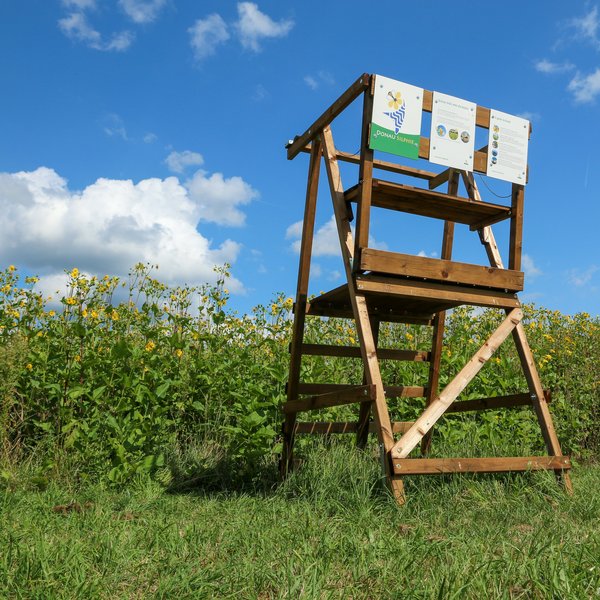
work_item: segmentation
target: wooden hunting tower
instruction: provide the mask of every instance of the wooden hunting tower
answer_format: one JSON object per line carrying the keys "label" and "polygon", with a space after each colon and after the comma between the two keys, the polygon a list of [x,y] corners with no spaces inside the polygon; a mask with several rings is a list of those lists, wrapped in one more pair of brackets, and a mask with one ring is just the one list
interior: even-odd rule
{"label": "wooden hunting tower", "polygon": [[[400,504],[404,498],[402,477],[414,474],[553,470],[570,492],[570,458],[563,456],[548,407],[548,398],[542,386],[522,323],[523,315],[517,293],[523,289],[521,258],[526,159],[521,184],[513,179],[510,205],[483,202],[473,172],[495,175],[492,167],[501,167],[504,148],[518,152],[515,133],[498,128],[492,119],[509,116],[471,103],[473,132],[452,124],[462,106],[458,100],[443,114],[450,125],[434,122],[438,93],[416,88],[417,109],[408,105],[399,90],[384,88],[385,77],[363,74],[303,133],[287,145],[288,160],[303,152],[310,153],[287,391],[287,400],[282,407],[285,418],[281,470],[284,477],[291,467],[295,434],[356,432],[358,445],[364,446],[370,431],[377,434],[388,484]],[[547,449],[548,456],[464,458],[427,458],[432,428],[445,413],[533,405]],[[500,325],[442,390],[438,389],[446,310],[462,305],[500,309],[506,315]],[[369,247],[371,206],[441,220],[444,224],[440,259],[377,250]],[[321,159],[325,164],[347,283],[308,301],[308,287]],[[529,389],[525,393],[454,402],[508,336],[513,338]],[[374,158],[374,149],[389,148],[378,144],[377,136],[387,144],[399,140],[414,146],[414,157],[450,165],[432,157],[442,139],[458,141],[448,152],[461,151],[460,143],[474,142],[475,127],[488,129],[490,144],[468,155],[464,162],[437,173]],[[363,385],[336,385],[328,383],[304,383],[300,381],[302,355],[316,355],[362,358]],[[356,326],[360,347],[304,343],[305,318],[335,317],[353,319]],[[377,347],[379,323],[385,321],[416,324],[432,328],[430,352]],[[330,125],[358,96],[364,97],[360,153],[350,154],[336,149]],[[379,360],[429,361],[428,380],[424,386],[388,386],[382,381]],[[478,235],[485,248],[491,267],[452,261],[455,222],[465,224]],[[297,413],[357,402],[356,422],[349,423],[297,422]],[[414,422],[391,423],[386,398],[425,397],[427,407]],[[431,137],[402,135],[402,125],[411,109],[420,129],[422,111],[433,113]],[[490,226],[505,219],[510,219],[508,267],[503,264]],[[376,124],[374,108],[379,86],[389,106],[390,132]],[[339,161],[358,165],[358,183],[346,189],[342,184]],[[391,172],[421,181],[420,187],[374,178],[375,171]],[[419,445],[422,457],[409,457]],[[352,204],[356,213],[354,235],[349,224],[354,219]],[[461,180],[467,196],[458,195]],[[514,135],[504,146],[505,135]],[[445,192],[437,190],[447,183]],[[404,148],[399,154],[410,155]]]}

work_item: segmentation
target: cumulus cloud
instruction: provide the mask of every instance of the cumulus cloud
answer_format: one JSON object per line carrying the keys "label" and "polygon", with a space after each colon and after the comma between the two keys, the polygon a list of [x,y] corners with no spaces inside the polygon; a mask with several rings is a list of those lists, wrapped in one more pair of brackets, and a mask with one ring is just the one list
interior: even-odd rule
{"label": "cumulus cloud", "polygon": [[190,36],[192,46],[196,60],[201,61],[209,56],[214,55],[218,46],[226,42],[230,37],[227,25],[220,15],[215,13],[203,19],[198,19],[193,26],[188,29]]}
{"label": "cumulus cloud", "polygon": [[239,19],[236,24],[236,28],[238,32],[242,46],[255,52],[260,52],[260,41],[266,38],[274,38],[285,37],[295,24],[292,20],[285,20],[275,21],[270,17],[259,10],[257,4],[250,2],[240,2],[237,6]]}
{"label": "cumulus cloud", "polygon": [[133,41],[134,37],[133,33],[129,31],[125,31],[114,33],[109,39],[105,40],[98,30],[93,28],[88,21],[86,14],[82,11],[77,11],[69,13],[69,15],[59,20],[59,27],[67,37],[75,41],[81,42],[94,49],[102,51],[123,51],[127,49]]}
{"label": "cumulus cloud", "polygon": [[165,161],[170,171],[180,174],[184,172],[189,167],[202,165],[204,162],[202,155],[196,152],[186,150],[182,152],[173,151],[166,157]]}
{"label": "cumulus cloud", "polygon": [[136,23],[142,24],[151,22],[155,20],[163,6],[166,5],[166,0],[119,0],[119,4],[124,12]]}
{"label": "cumulus cloud", "polygon": [[189,197],[199,209],[199,220],[229,226],[242,226],[245,222],[245,214],[237,207],[246,205],[260,194],[239,176],[225,178],[220,172],[209,175],[206,171],[198,170],[193,177],[184,183]]}
{"label": "cumulus cloud", "polygon": [[572,70],[576,67],[571,62],[565,61],[560,63],[552,62],[546,59],[542,59],[535,62],[534,66],[537,71],[547,74],[554,74],[567,72]]}
{"label": "cumulus cloud", "polygon": [[[219,208],[213,204],[219,198],[224,213],[233,212],[229,219],[238,225],[244,215],[235,207],[246,202],[257,193],[239,177],[224,179],[220,173],[210,177],[198,173],[192,181],[192,186],[183,185],[176,177],[146,179],[139,182],[101,178],[81,191],[70,190],[66,180],[52,169],[41,167],[32,172],[0,173],[0,254],[2,262],[17,264],[44,277],[44,289],[61,284],[61,271],[77,266],[82,272],[100,275],[107,273],[124,276],[134,264],[142,261],[160,265],[161,278],[166,282],[195,284],[214,280],[213,266],[227,262],[234,263],[240,250],[240,244],[228,239],[216,247],[196,229],[199,221],[213,221],[227,224],[228,218],[217,215]],[[243,291],[243,284],[234,278],[228,285],[234,291]],[[197,184],[204,180],[204,187]]]}
{"label": "cumulus cloud", "polygon": [[597,68],[595,71],[585,76],[581,75],[579,71],[569,83],[568,90],[573,93],[575,101],[578,103],[585,103],[592,102],[600,92],[600,68]]}
{"label": "cumulus cloud", "polygon": [[575,30],[576,36],[580,37],[589,42],[598,49],[600,49],[600,41],[598,37],[598,33],[600,26],[600,22],[597,5],[589,10],[589,12],[582,17],[573,18],[568,22],[568,26]]}

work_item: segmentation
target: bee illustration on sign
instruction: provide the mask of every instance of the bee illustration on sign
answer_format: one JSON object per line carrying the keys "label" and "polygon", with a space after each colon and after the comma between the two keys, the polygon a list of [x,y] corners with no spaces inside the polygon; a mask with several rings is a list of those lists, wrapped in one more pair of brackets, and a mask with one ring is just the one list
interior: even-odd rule
{"label": "bee illustration on sign", "polygon": [[388,91],[387,97],[389,97],[388,106],[394,110],[383,114],[391,118],[394,122],[394,133],[397,134],[400,132],[406,113],[406,104],[399,91],[396,92]]}

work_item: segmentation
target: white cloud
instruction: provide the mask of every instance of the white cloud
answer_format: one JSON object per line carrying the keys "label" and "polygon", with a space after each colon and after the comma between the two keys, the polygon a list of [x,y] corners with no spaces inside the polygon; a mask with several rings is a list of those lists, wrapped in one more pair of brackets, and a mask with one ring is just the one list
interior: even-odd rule
{"label": "white cloud", "polygon": [[144,143],[149,144],[153,143],[158,139],[157,135],[151,132],[149,132],[144,135],[143,139]]}
{"label": "white cloud", "polygon": [[119,137],[125,141],[129,140],[126,129],[122,119],[118,114],[110,113],[104,117],[102,124],[104,133],[111,137]]}
{"label": "white cloud", "polygon": [[571,269],[568,273],[568,278],[570,283],[577,287],[581,287],[589,283],[594,275],[599,269],[596,265],[593,265],[584,270],[579,268]]}
{"label": "white cloud", "polygon": [[260,41],[265,38],[272,38],[285,37],[295,24],[292,20],[285,20],[275,21],[267,15],[259,10],[257,4],[250,2],[239,2],[237,6],[238,10],[239,19],[236,26],[243,47],[256,52],[260,52]]}
{"label": "white cloud", "polygon": [[84,12],[72,12],[66,17],[59,20],[59,27],[67,37],[76,41],[84,43],[89,47],[101,51],[124,51],[133,43],[134,34],[128,31],[124,31],[113,34],[109,40],[104,40],[101,34],[90,25]]}
{"label": "white cloud", "polygon": [[62,4],[67,8],[72,8],[80,10],[92,9],[96,9],[96,0],[62,0]]}
{"label": "white cloud", "polygon": [[583,76],[578,72],[570,82],[568,86],[568,90],[573,93],[576,102],[583,103],[592,102],[600,92],[600,68],[598,68],[593,72],[586,76]]}
{"label": "white cloud", "polygon": [[554,74],[567,72],[572,70],[576,67],[571,63],[566,61],[561,63],[552,62],[546,59],[542,59],[537,61],[534,65],[535,69],[540,72],[547,74]]}
{"label": "white cloud", "polygon": [[526,111],[519,113],[516,115],[531,122],[541,120],[541,114],[536,112]]}
{"label": "white cloud", "polygon": [[[81,271],[101,275],[107,273],[124,276],[133,265],[141,261],[160,265],[161,278],[168,283],[197,283],[214,280],[213,265],[235,262],[241,245],[229,239],[216,248],[197,229],[198,222],[204,220],[227,221],[212,214],[220,209],[209,203],[219,197],[228,211],[257,193],[238,176],[225,180],[220,173],[209,177],[198,175],[210,200],[207,205],[205,198],[193,186],[186,188],[176,177],[144,179],[136,184],[130,180],[116,180],[101,178],[81,191],[70,190],[67,181],[50,168],[41,167],[32,172],[0,173],[0,258],[5,264],[14,263],[43,276],[50,286],[59,281],[58,275],[66,268],[78,267]],[[235,279],[228,283],[232,290],[239,291],[243,289],[242,283]],[[243,215],[234,208],[235,220],[243,220]]]}
{"label": "white cloud", "polygon": [[202,155],[196,152],[186,150],[182,152],[173,151],[166,157],[165,162],[170,170],[171,171],[177,173],[183,173],[189,166],[201,166],[204,162]]}
{"label": "white cloud", "polygon": [[532,257],[527,254],[522,254],[522,268],[525,276],[529,278],[533,278],[537,276],[542,274],[542,271],[536,266]]}
{"label": "white cloud", "polygon": [[151,22],[155,20],[163,6],[165,5],[167,0],[119,0],[119,4],[123,10],[134,22],[139,24]]}
{"label": "white cloud", "polygon": [[193,26],[188,29],[191,39],[191,43],[196,60],[200,61],[216,53],[217,46],[226,42],[230,37],[227,26],[221,16],[215,13],[203,19],[197,20]]}
{"label": "white cloud", "polygon": [[577,36],[579,36],[593,44],[596,48],[600,48],[600,41],[598,38],[598,33],[600,25],[600,20],[598,14],[598,9],[595,5],[584,17],[573,18],[567,24],[575,30]]}
{"label": "white cloud", "polygon": [[304,77],[304,81],[308,87],[314,90],[316,90],[317,89],[319,85],[317,80],[313,77],[309,75],[308,75]]}
{"label": "white cloud", "polygon": [[185,182],[185,187],[188,192],[189,197],[199,208],[199,220],[230,226],[242,226],[245,222],[245,214],[237,207],[246,205],[260,194],[240,177],[234,176],[227,179],[220,172],[209,175],[204,171],[200,170],[195,173],[193,177]]}

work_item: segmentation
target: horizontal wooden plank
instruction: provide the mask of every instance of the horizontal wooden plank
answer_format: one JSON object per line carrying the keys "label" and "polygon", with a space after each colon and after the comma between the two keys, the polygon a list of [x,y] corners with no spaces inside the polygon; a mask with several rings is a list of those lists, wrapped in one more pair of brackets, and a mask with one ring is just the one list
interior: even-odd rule
{"label": "horizontal wooden plank", "polygon": [[567,470],[571,468],[571,463],[569,457],[563,456],[530,456],[527,457],[464,458],[398,459],[392,460],[393,470],[396,475],[436,474],[449,473],[485,473],[542,470]]}
{"label": "horizontal wooden plank", "polygon": [[[359,347],[341,346],[337,346],[321,344],[310,344],[306,343],[301,346],[301,354],[323,356],[342,357],[361,358],[361,351]],[[408,350],[377,348],[377,355],[380,360],[394,360],[407,361],[428,362],[430,352]]]}
{"label": "horizontal wooden plank", "polygon": [[[298,386],[298,394],[323,394],[335,392],[341,392],[364,387],[366,386],[351,386],[343,384],[313,383],[300,383]],[[384,388],[387,398],[414,397],[424,397],[426,393],[426,388],[419,386],[406,386],[384,385]]]}
{"label": "horizontal wooden plank", "polygon": [[[397,174],[410,176],[428,181],[437,176],[436,173],[392,162],[375,159],[373,161],[373,167],[377,169],[395,173]],[[336,158],[340,161],[355,164],[360,164],[360,154],[352,154],[338,150],[336,150]],[[313,145],[309,144],[302,149],[302,152],[310,153],[312,146]]]}
{"label": "horizontal wooden plank", "polygon": [[[401,310],[395,311],[392,309],[381,309],[376,306],[368,309],[370,314],[377,317],[381,322],[390,322],[431,326],[433,323],[431,314],[420,316],[416,315],[412,312]],[[326,317],[354,319],[354,315],[351,307],[346,305],[341,305],[331,302],[312,302],[307,305],[306,312],[306,316]]]}
{"label": "horizontal wooden plank", "polygon": [[[454,402],[447,410],[445,414],[452,413],[495,409],[516,407],[523,406],[532,406],[531,394],[527,393],[516,394]],[[551,402],[551,395],[549,390],[544,390],[544,395],[547,402]]]}
{"label": "horizontal wooden plank", "polygon": [[368,271],[451,282],[466,285],[471,285],[502,289],[514,292],[522,290],[524,277],[522,272],[505,269],[475,265],[447,260],[409,255],[374,249],[366,248],[361,250],[360,261],[360,269]]}
{"label": "horizontal wooden plank", "polygon": [[[460,223],[479,228],[482,223],[489,225],[511,217],[511,207],[479,201],[475,202],[470,199],[392,182],[374,179],[371,204],[376,207],[394,210],[422,216]],[[345,192],[345,200],[352,202],[358,202],[360,189],[357,184]]]}
{"label": "horizontal wooden plank", "polygon": [[521,305],[515,294],[492,290],[471,288],[452,284],[444,284],[433,282],[421,282],[389,277],[367,275],[356,278],[357,289],[363,293],[386,294],[391,294],[401,297],[442,300],[448,303],[452,303],[456,306],[464,304],[479,306],[502,308],[515,308]]}
{"label": "horizontal wooden plank", "polygon": [[370,84],[371,78],[369,74],[364,73],[328,108],[322,114],[302,135],[296,137],[291,144],[287,145],[287,156],[288,160],[292,159],[317,135],[321,132],[324,127],[328,125],[360,95],[367,89]]}
{"label": "horizontal wooden plank", "polygon": [[[317,434],[326,435],[333,434],[356,433],[357,429],[357,422],[296,422],[295,434]],[[392,422],[392,429],[393,433],[404,433],[412,426],[412,422]],[[369,425],[369,433],[376,433],[376,424],[372,422]]]}
{"label": "horizontal wooden plank", "polygon": [[[374,385],[364,385],[362,386],[339,386],[344,389],[337,389],[307,398],[288,401],[281,406],[284,413],[294,413],[354,403],[367,402],[372,402],[376,394]],[[300,384],[300,388],[307,384]],[[299,393],[302,393],[299,388]]]}

